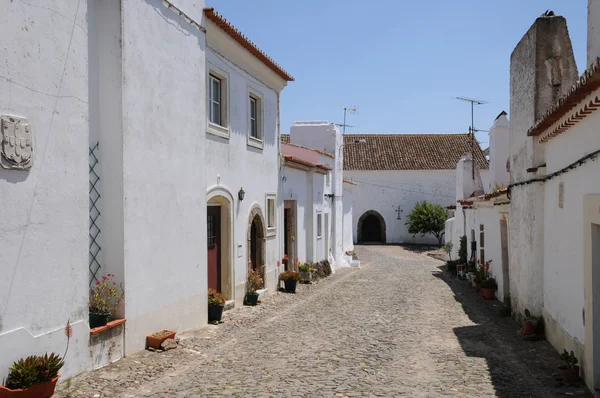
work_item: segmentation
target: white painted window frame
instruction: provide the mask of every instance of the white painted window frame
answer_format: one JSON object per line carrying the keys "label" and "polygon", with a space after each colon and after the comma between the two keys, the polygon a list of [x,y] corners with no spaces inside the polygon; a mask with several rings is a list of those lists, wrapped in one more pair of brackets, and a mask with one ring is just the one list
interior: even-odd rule
{"label": "white painted window frame", "polygon": [[[264,98],[261,92],[250,86],[247,86],[246,100],[247,116],[246,118],[247,122],[247,145],[259,149],[264,149]],[[252,137],[251,132],[251,98],[256,101],[257,111],[257,128],[258,138]]]}
{"label": "white painted window frame", "polygon": [[[276,193],[270,193],[266,193],[265,198],[266,220],[267,233],[267,237],[276,236],[277,216],[277,197]],[[271,215],[269,211],[269,202],[271,199],[273,202],[273,219],[271,220]],[[272,227],[269,222],[272,221]]]}
{"label": "white painted window frame", "polygon": [[[207,67],[206,82],[207,92],[206,96],[207,100],[207,104],[206,108],[207,114],[207,133],[224,138],[229,139],[230,137],[230,130],[229,91],[229,73],[213,64],[207,63]],[[210,97],[210,93],[212,89],[212,84],[211,77],[218,79],[221,83],[220,86],[221,90],[220,94],[221,110],[221,125],[210,122],[211,105]]]}

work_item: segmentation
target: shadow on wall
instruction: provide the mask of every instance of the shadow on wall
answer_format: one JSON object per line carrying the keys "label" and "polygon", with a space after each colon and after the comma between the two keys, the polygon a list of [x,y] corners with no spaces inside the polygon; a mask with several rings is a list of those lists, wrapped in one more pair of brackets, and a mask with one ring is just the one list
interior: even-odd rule
{"label": "shadow on wall", "polygon": [[[499,316],[504,304],[496,300],[484,300],[467,281],[460,280],[443,272],[435,272],[434,275],[444,281],[452,289],[456,301],[461,304],[464,311],[475,325],[454,328],[454,332],[463,351],[467,356],[485,359],[497,397],[534,396],[564,396],[566,392],[576,396],[585,392],[585,388],[564,387],[557,388],[557,382],[553,376],[557,368],[562,362],[559,355],[547,341],[525,341],[517,333],[521,325],[512,318]],[[466,376],[472,371],[477,372],[475,369],[465,368]]]}

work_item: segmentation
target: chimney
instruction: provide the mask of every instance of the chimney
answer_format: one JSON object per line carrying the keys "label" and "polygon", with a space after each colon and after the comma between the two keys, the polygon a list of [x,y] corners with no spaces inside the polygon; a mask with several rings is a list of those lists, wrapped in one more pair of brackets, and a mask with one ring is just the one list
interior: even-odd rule
{"label": "chimney", "polygon": [[587,52],[587,63],[586,67],[589,67],[600,55],[600,0],[588,0],[588,19]]}

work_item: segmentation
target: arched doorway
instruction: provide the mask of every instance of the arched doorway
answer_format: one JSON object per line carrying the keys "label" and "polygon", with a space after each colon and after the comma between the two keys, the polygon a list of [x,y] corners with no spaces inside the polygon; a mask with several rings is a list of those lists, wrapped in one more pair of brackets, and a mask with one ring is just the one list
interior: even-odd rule
{"label": "arched doorway", "polygon": [[250,210],[248,228],[248,269],[258,270],[264,282],[265,272],[266,233],[263,213],[261,209],[258,205],[254,205]]}
{"label": "arched doorway", "polygon": [[359,219],[357,229],[357,239],[358,243],[386,243],[386,226],[383,217],[377,212],[373,210],[369,210],[362,215]]}
{"label": "arched doorway", "polygon": [[227,300],[235,300],[234,296],[233,243],[233,197],[230,192],[221,187],[211,187],[207,193],[207,276],[208,288],[217,290],[225,296]]}

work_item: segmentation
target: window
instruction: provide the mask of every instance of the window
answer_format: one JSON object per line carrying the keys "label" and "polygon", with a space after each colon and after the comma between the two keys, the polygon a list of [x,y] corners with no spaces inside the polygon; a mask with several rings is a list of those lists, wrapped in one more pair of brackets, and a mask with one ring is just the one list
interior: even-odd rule
{"label": "window", "polygon": [[208,127],[207,132],[214,135],[220,136],[224,138],[229,138],[228,107],[228,74],[215,66],[208,64],[207,91],[207,111]]}
{"label": "window", "polygon": [[480,248],[480,260],[481,264],[485,264],[485,244],[484,225],[480,223],[480,240],[479,244]]}
{"label": "window", "polygon": [[257,114],[258,104],[258,100],[250,95],[250,136],[257,139],[260,139],[258,135],[258,121]]}
{"label": "window", "polygon": [[210,74],[209,105],[209,120],[212,124],[221,125],[221,105],[222,107],[221,98],[221,85],[222,83],[220,79]]}
{"label": "window", "polygon": [[263,97],[259,92],[249,87],[248,88],[247,110],[248,116],[247,115],[248,125],[248,145],[261,149],[263,148],[263,141],[264,137],[263,130]]}
{"label": "window", "polygon": [[331,176],[329,172],[326,175],[326,185],[329,186],[330,186],[330,178]]}
{"label": "window", "polygon": [[323,214],[319,213],[317,215],[317,238],[321,238],[322,236],[322,215]]}
{"label": "window", "polygon": [[267,216],[267,236],[274,236],[276,231],[276,194],[267,194],[266,202]]}

